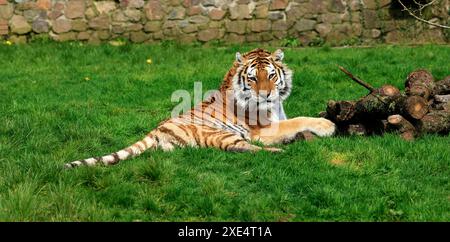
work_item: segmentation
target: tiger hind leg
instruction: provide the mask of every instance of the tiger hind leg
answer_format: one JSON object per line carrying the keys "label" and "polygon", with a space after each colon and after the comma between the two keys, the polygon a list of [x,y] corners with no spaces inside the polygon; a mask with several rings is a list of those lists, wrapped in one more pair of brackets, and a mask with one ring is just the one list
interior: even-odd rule
{"label": "tiger hind leg", "polygon": [[209,132],[201,134],[206,138],[203,139],[204,143],[200,143],[200,146],[205,147],[211,147],[218,148],[222,150],[236,152],[255,152],[259,151],[264,150],[272,152],[281,152],[282,149],[271,147],[260,147],[256,145],[249,143],[249,141],[238,135],[227,131],[221,131],[219,130],[215,132]]}

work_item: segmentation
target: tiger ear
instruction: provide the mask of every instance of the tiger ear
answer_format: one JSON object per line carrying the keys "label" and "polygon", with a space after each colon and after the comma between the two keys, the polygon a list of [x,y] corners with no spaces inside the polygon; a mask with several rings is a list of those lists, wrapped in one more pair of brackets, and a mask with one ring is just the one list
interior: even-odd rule
{"label": "tiger ear", "polygon": [[284,57],[284,53],[281,49],[277,49],[272,55],[273,59],[276,61],[280,62],[282,61]]}
{"label": "tiger ear", "polygon": [[236,60],[241,66],[243,64],[243,60],[242,55],[238,52],[236,52]]}

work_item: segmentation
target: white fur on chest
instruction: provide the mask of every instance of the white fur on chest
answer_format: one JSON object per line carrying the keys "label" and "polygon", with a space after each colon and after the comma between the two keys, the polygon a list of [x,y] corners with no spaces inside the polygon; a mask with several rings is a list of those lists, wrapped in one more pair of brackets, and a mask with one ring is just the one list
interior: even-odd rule
{"label": "white fur on chest", "polygon": [[274,104],[271,111],[271,120],[272,122],[276,122],[288,119],[284,111],[283,105],[281,101],[279,101],[275,103]]}

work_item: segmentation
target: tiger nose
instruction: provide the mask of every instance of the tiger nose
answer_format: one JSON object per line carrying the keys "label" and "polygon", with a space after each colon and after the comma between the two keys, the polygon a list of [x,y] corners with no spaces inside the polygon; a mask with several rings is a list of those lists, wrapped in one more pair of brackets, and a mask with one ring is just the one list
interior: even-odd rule
{"label": "tiger nose", "polygon": [[259,96],[262,98],[265,98],[266,99],[270,97],[271,93],[272,92],[268,91],[263,90],[259,92]]}

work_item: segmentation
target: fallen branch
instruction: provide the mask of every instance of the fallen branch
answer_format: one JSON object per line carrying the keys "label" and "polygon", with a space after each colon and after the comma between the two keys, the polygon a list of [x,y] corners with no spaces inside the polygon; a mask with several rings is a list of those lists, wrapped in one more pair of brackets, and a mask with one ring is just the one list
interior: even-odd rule
{"label": "fallen branch", "polygon": [[410,9],[405,6],[401,0],[399,0],[397,1],[401,4],[405,11],[407,11],[409,14],[410,15],[416,19],[427,24],[438,27],[448,29],[450,29],[450,26],[443,25],[435,23],[432,22],[419,17],[414,14]]}
{"label": "fallen branch", "polygon": [[375,91],[375,88],[374,88],[369,84],[363,81],[356,77],[351,73],[347,70],[341,66],[338,66],[341,71],[342,71],[347,75],[353,80],[359,84],[363,86],[370,91],[373,92]]}

